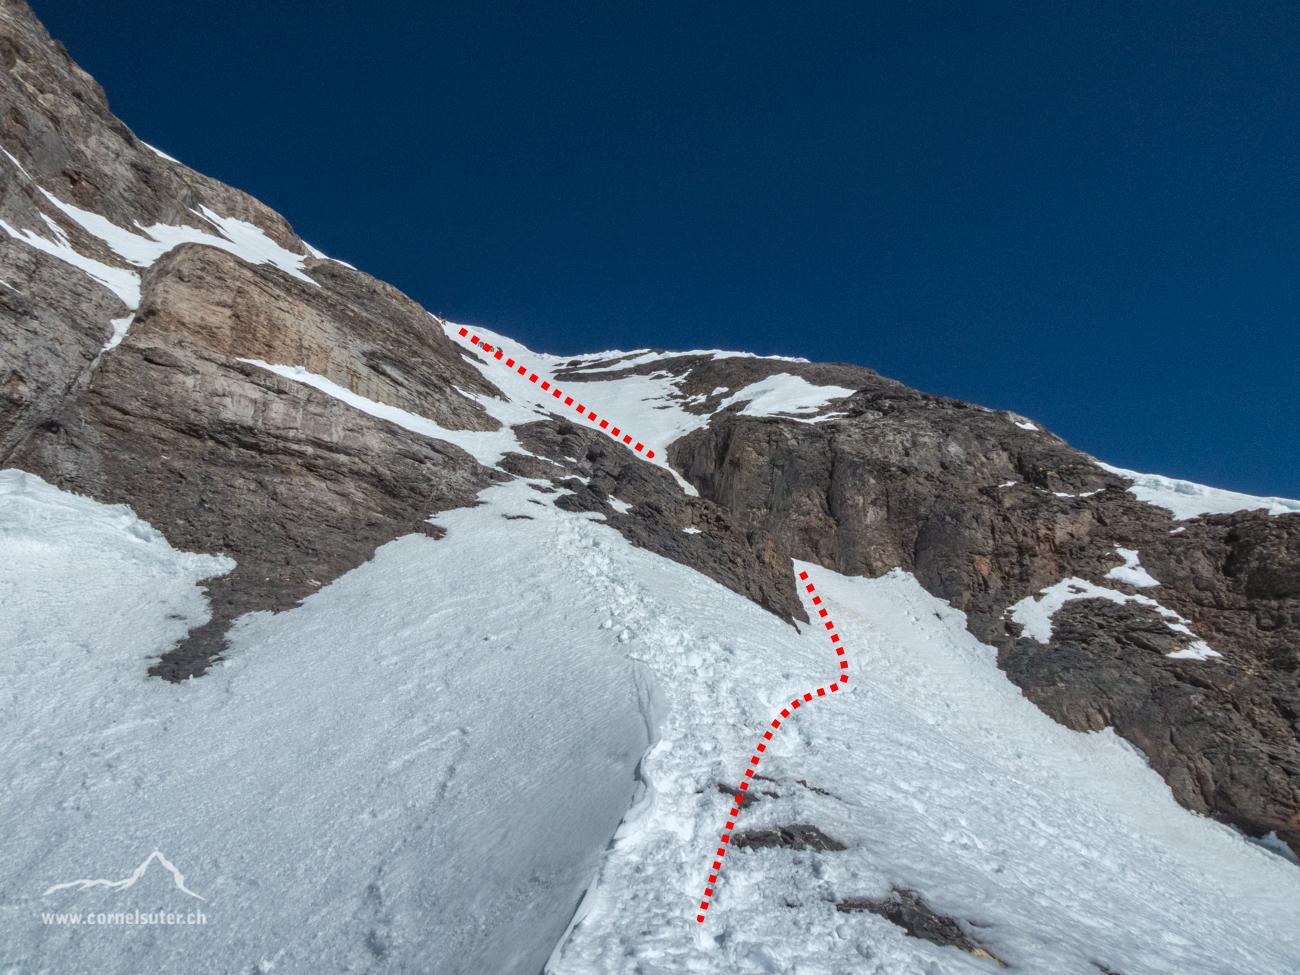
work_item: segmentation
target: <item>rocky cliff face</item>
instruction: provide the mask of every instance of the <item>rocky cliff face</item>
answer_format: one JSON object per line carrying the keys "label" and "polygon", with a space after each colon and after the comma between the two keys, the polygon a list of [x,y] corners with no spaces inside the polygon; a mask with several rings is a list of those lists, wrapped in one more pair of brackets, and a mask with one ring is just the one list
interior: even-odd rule
{"label": "rocky cliff face", "polygon": [[[0,466],[29,470],[64,488],[131,507],[181,549],[231,555],[239,568],[208,586],[214,617],[154,665],[151,674],[173,680],[199,675],[222,651],[225,628],[247,611],[284,609],[369,558],[379,544],[412,532],[438,533],[431,516],[470,503],[490,483],[519,475],[566,492],[563,507],[600,512],[633,543],[694,567],[792,623],[803,620],[788,559],[817,562],[842,573],[878,576],[899,565],[968,616],[970,631],[998,648],[1000,667],[1047,714],[1080,732],[1111,726],[1144,751],[1182,804],[1260,835],[1273,831],[1300,852],[1300,515],[1245,511],[1175,523],[1168,511],[1135,499],[1125,481],[1059,439],[1014,416],[914,391],[860,367],[702,355],[663,356],[648,364],[601,363],[600,380],[668,374],[685,409],[709,421],[668,447],[670,462],[700,493],[690,498],[672,477],[599,433],[554,416],[516,425],[519,450],[487,464],[446,440],[420,435],[248,361],[297,366],[367,399],[431,419],[445,430],[491,431],[500,425],[478,400],[505,397],[422,308],[383,282],[313,251],[269,208],[148,148],[111,114],[102,91],[46,34],[22,0],[0,0],[0,278]],[[728,395],[778,373],[852,391],[815,416],[748,416],[741,401],[719,409]],[[1009,611],[1062,584],[1076,587],[1044,632],[1027,630]],[[558,375],[567,385],[594,380],[593,363],[583,361]],[[1120,572],[1130,561],[1120,550],[1138,552],[1151,582]],[[1221,656],[1195,660],[1198,640]]]}
{"label": "rocky cliff face", "polygon": [[[0,161],[0,256],[5,284],[0,295],[0,464],[36,472],[60,487],[131,507],[181,549],[229,553],[240,567],[209,586],[215,618],[160,661],[152,672],[174,680],[197,674],[223,649],[222,635],[233,619],[252,610],[281,610],[370,557],[378,545],[413,531],[432,532],[431,513],[468,503],[500,474],[448,443],[423,438],[239,359],[301,365],[371,399],[426,415],[449,429],[492,430],[499,424],[459,390],[497,396],[424,310],[398,291],[352,268],[314,256],[281,217],[255,200],[151,151],[110,113],[103,92],[47,35],[24,4],[0,5],[0,140],[10,158]],[[151,250],[147,228],[160,226],[189,238],[140,268],[121,254]],[[230,240],[204,212],[236,221],[224,227],[280,260],[280,266],[234,256]],[[126,240],[114,250],[86,228],[105,218]],[[118,323],[130,323],[121,344],[105,352]],[[90,274],[67,262],[68,250],[89,259]]]}

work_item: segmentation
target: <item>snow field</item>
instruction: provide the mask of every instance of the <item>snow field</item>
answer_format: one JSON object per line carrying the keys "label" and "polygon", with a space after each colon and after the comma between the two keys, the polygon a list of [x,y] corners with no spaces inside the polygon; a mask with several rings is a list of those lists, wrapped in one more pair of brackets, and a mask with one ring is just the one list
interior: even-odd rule
{"label": "snow field", "polygon": [[[252,614],[237,625],[228,666],[181,687],[140,679],[148,660],[204,615],[192,580],[230,565],[157,547],[160,573],[123,570],[122,559],[155,534],[123,511],[68,496],[31,477],[3,496],[5,623],[26,618],[3,729],[8,822],[19,824],[0,844],[10,901],[4,905],[7,959],[67,958],[67,971],[138,971],[141,947],[105,930],[83,940],[37,922],[38,911],[84,903],[141,906],[104,891],[40,896],[51,885],[86,876],[123,876],[157,847],[213,907],[207,927],[154,936],[145,957],[184,971],[362,969],[375,964],[458,972],[535,972],[549,953],[551,972],[993,971],[997,964],[916,940],[874,915],[836,913],[833,900],[915,888],[936,909],[984,926],[968,932],[991,952],[1025,970],[1095,973],[1094,961],[1124,972],[1292,971],[1300,959],[1300,879],[1291,865],[1220,826],[1180,809],[1134,749],[1111,734],[1079,735],[1058,726],[1021,697],[957,614],[898,571],[878,580],[847,579],[805,564],[850,650],[855,684],[792,715],[765,754],[759,803],[741,813],[738,829],[811,822],[850,847],[842,853],[730,852],[706,925],[693,919],[724,815],[754,743],[793,694],[825,683],[836,659],[820,627],[800,633],[703,576],[631,546],[594,516],[562,513],[521,480],[486,490],[482,507],[444,513],[445,540],[408,536],[286,614]],[[77,644],[115,612],[127,620],[96,654]],[[51,583],[24,554],[55,539],[46,561],[71,566]],[[49,595],[66,591],[61,631],[45,611]],[[559,937],[585,888],[575,925]],[[64,687],[84,696],[63,707]]]}
{"label": "snow field", "polygon": [[[232,630],[230,659],[202,678],[176,686],[144,676],[148,663],[207,615],[196,579],[231,569],[230,560],[179,553],[128,512],[65,494],[34,477],[4,471],[0,496],[0,631],[7,634],[0,748],[5,833],[0,836],[0,870],[7,896],[0,906],[0,969],[81,972],[365,971],[382,964],[395,970],[536,975],[561,935],[633,795],[635,768],[650,740],[654,687],[626,654],[628,636],[588,587],[582,565],[557,557],[557,543],[573,549],[618,537],[609,530],[554,508],[521,480],[486,491],[483,505],[440,515],[445,539],[408,536],[381,548],[375,558],[284,613],[246,615]],[[161,851],[205,900],[206,926],[147,931],[43,925],[46,911],[194,909],[157,866],[128,891],[47,889],[84,877],[124,878],[154,850]]]}
{"label": "snow field", "polygon": [[[1249,901],[1257,891],[1234,859],[1270,856],[1231,832],[1178,809],[1162,783],[1125,742],[1109,734],[1081,738],[1053,723],[1024,700],[996,669],[991,651],[968,636],[962,619],[907,580],[907,599],[928,602],[943,621],[948,649],[980,662],[978,679],[993,686],[1014,715],[1004,716],[994,758],[972,763],[962,752],[968,742],[949,742],[951,754],[935,762],[926,739],[939,722],[933,713],[912,717],[913,735],[885,734],[880,748],[924,771],[880,795],[868,789],[854,816],[841,807],[816,823],[841,822],[852,849],[836,856],[769,851],[732,856],[718,885],[711,925],[725,912],[724,932],[691,934],[689,921],[731,800],[716,784],[738,785],[748,752],[789,690],[773,693],[752,648],[763,646],[786,662],[773,683],[789,686],[793,660],[803,656],[808,678],[800,686],[816,686],[815,648],[794,652],[786,627],[748,639],[734,618],[717,628],[700,625],[719,612],[695,601],[694,585],[730,603],[761,631],[777,622],[746,602],[675,565],[653,567],[690,580],[636,585],[619,579],[612,550],[574,554],[579,562],[600,567],[591,584],[616,600],[621,638],[640,642],[669,707],[664,736],[642,762],[643,784],[604,867],[548,966],[553,971],[795,970],[802,965],[856,966],[866,957],[881,959],[879,971],[912,971],[923,965],[984,966],[994,964],[908,938],[874,915],[838,915],[830,899],[863,894],[882,896],[894,885],[916,887],[937,909],[980,922],[986,883],[979,855],[943,870],[925,862],[948,843],[983,851],[985,830],[993,833],[1003,860],[1038,885],[1012,884],[998,910],[983,909],[990,931],[972,931],[976,939],[1008,961],[1088,972],[1119,957],[1154,971],[1217,971],[1223,951],[1246,963],[1295,958],[1295,943],[1280,934],[1296,919],[1295,900],[1273,898],[1269,908],[1282,925],[1264,924],[1263,948],[1240,916],[1204,931],[1199,912],[1214,910],[1215,899],[1195,863],[1201,837],[1187,841],[1190,820],[1211,831],[1219,848],[1215,873],[1227,873]],[[882,817],[874,803],[903,803],[903,814],[925,811],[931,789],[947,800],[928,834],[912,821],[898,827],[898,842],[888,870],[863,858],[864,821]],[[780,799],[742,813],[738,828],[801,821],[800,808],[831,801],[788,775]],[[1111,874],[1128,882],[1126,899],[1091,889],[1087,857],[1097,857],[1099,833],[1116,853],[1104,861]],[[1151,853],[1130,818],[1133,795],[1141,797],[1138,812],[1175,834],[1174,849]],[[921,622],[893,593],[873,593],[872,612]],[[1183,911],[1142,910],[1148,893],[1133,875],[1167,893]],[[765,885],[735,873],[748,859],[776,869],[778,880]],[[794,745],[809,752],[854,751],[854,746],[819,740],[802,731]],[[818,923],[780,911],[804,905],[820,884]],[[743,715],[744,732],[697,719],[701,712]],[[1062,784],[1055,748],[1088,766]],[[976,803],[984,822],[966,817],[967,797],[987,789],[1000,803]],[[1198,894],[1186,897],[1162,861],[1175,861]],[[927,699],[919,687],[896,697],[899,708]],[[1144,577],[1135,553],[1124,552],[1126,576]],[[839,865],[857,890],[836,889],[833,867]],[[847,720],[841,734],[850,741],[863,737],[861,723]],[[644,399],[626,404],[638,418],[657,410]],[[1005,804],[1035,810],[1031,817],[1006,818]],[[970,765],[983,765],[980,782],[961,782]],[[1042,848],[1057,845],[1064,850],[1043,863]],[[682,843],[687,842],[703,860],[680,856]],[[798,930],[771,925],[772,910]],[[725,673],[706,662],[720,653],[727,665]],[[1026,753],[1038,781],[1024,782]],[[861,746],[844,759],[848,768],[861,758]],[[826,777],[853,778],[839,766]],[[1000,861],[987,869],[999,875],[1009,868]],[[655,596],[664,591],[676,594],[669,604]],[[717,756],[732,754],[730,773]],[[682,795],[681,780],[698,787]],[[786,753],[773,746],[769,760]]]}

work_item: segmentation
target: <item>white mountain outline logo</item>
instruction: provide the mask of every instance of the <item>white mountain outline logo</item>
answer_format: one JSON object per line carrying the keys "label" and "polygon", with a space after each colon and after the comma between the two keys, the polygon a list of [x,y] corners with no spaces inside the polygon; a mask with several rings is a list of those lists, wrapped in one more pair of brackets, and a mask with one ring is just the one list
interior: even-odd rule
{"label": "white mountain outline logo", "polygon": [[110,881],[103,879],[84,879],[55,885],[46,890],[42,896],[46,896],[58,890],[75,887],[80,891],[96,886],[103,886],[119,891],[124,890],[134,885],[146,871],[155,858],[172,874],[176,887],[185,893],[206,903],[206,898],[185,887],[183,875],[160,851],[156,850],[128,877],[118,881]]}

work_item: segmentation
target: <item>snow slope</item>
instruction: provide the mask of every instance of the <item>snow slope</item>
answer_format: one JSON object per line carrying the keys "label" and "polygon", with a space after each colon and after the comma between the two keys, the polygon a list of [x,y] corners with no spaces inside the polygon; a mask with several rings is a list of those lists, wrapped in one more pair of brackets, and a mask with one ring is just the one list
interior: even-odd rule
{"label": "snow slope", "polygon": [[[1121,972],[1286,972],[1300,966],[1300,870],[1222,826],[1181,809],[1138,753],[1112,734],[1079,735],[1053,723],[1018,693],[953,611],[900,571],[877,580],[850,579],[807,565],[849,646],[856,683],[789,720],[763,760],[766,791],[737,827],[812,822],[849,847],[844,853],[732,852],[704,926],[693,920],[708,861],[729,804],[717,783],[735,784],[758,736],[791,693],[825,683],[836,659],[822,631],[799,632],[703,576],[631,545],[593,516],[561,512],[521,480],[488,489],[482,506],[439,515],[447,538],[404,537],[291,612],[248,616],[234,628],[232,658],[212,675],[179,686],[143,679],[146,663],[205,615],[193,581],[230,563],[176,552],[127,513],[64,494],[32,477],[0,473],[0,629],[12,633],[0,743],[7,833],[1,838],[5,970],[26,971],[58,958],[61,971],[256,971],[341,971],[536,972],[549,955],[551,972],[994,971],[996,963],[916,940],[872,914],[835,912],[834,900],[915,888],[937,909],[982,926],[969,930],[991,953],[1024,970],[1095,975],[1094,961]],[[42,913],[194,904],[161,870],[126,891],[46,889],[84,877],[123,877],[157,848],[206,900],[207,924],[160,930],[42,924]],[[583,890],[577,923],[560,937]]]}
{"label": "snow slope", "polygon": [[[486,490],[480,506],[439,515],[447,537],[406,536],[288,613],[245,616],[232,631],[229,660],[209,676],[177,686],[143,678],[146,666],[207,614],[196,580],[231,569],[228,558],[179,553],[127,511],[74,497],[20,472],[0,472],[0,631],[7,634],[0,742],[5,834],[0,836],[2,971],[142,971],[424,971],[482,973],[567,973],[996,971],[998,964],[910,938],[875,914],[836,912],[835,902],[905,888],[971,925],[968,934],[1013,967],[1046,972],[1285,972],[1300,969],[1300,870],[1227,828],[1181,809],[1138,752],[1110,732],[1081,736],[1050,721],[1009,683],[957,613],[899,570],[879,580],[849,579],[806,564],[848,644],[855,681],[843,692],[797,711],[765,754],[760,802],[742,813],[737,828],[813,823],[849,847],[838,854],[768,850],[728,855],[706,924],[694,922],[700,890],[731,799],[753,744],[789,696],[831,680],[836,660],[823,631],[799,632],[707,578],[631,545],[596,517],[563,512],[521,479]],[[43,922],[42,913],[194,908],[162,869],[146,873],[130,890],[52,888],[82,878],[124,878],[158,849],[205,901],[206,923],[163,931]],[[680,410],[668,377],[580,385],[595,407],[660,446],[706,420]],[[507,423],[537,416],[531,386],[489,363],[482,371],[513,400],[489,405]],[[773,376],[747,402],[819,410],[804,389]],[[487,463],[515,443],[501,431],[465,443]],[[449,439],[422,417],[388,417],[426,435]],[[296,366],[258,365],[325,389]],[[369,413],[380,407],[337,388],[327,391]]]}
{"label": "snow slope", "polygon": [[842,853],[730,852],[706,924],[694,923],[699,889],[731,801],[716,783],[736,784],[752,747],[789,694],[824,681],[834,667],[825,634],[813,629],[801,635],[745,608],[712,582],[681,588],[678,566],[661,563],[629,585],[624,551],[605,548],[590,581],[617,601],[619,617],[637,633],[633,651],[655,671],[670,708],[662,739],[643,763],[647,789],[623,823],[578,923],[552,960],[553,973],[802,972],[954,973],[999,970],[997,963],[918,941],[873,914],[836,912],[834,902],[850,896],[883,896],[893,886],[918,890],[935,909],[980,925],[968,930],[991,952],[1021,971],[1096,975],[1099,964],[1121,972],[1290,972],[1300,965],[1300,871],[1227,828],[1177,807],[1164,783],[1131,746],[1110,732],[1080,735],[1053,722],[1026,700],[995,666],[995,652],[965,632],[963,617],[898,570],[878,580],[848,578],[805,564],[849,645],[855,679],[847,691],[803,707],[785,723],[763,760],[766,794],[737,821],[737,829],[811,822],[850,848]]}
{"label": "snow slope", "polygon": [[[563,931],[633,793],[633,770],[648,745],[653,693],[647,677],[626,655],[625,633],[587,586],[585,572],[556,549],[619,539],[613,532],[556,509],[519,480],[488,492],[482,507],[447,513],[443,541],[411,535],[381,548],[374,559],[285,613],[246,616],[232,632],[230,661],[202,679],[175,685],[144,677],[149,662],[207,616],[195,579],[231,569],[229,560],[179,553],[129,513],[65,494],[34,477],[0,471],[0,632],[6,633],[0,747],[4,832],[0,837],[0,970],[80,972],[364,972],[382,961],[393,971],[537,973]],[[164,930],[43,924],[42,912],[193,910],[195,903],[155,867],[130,890],[44,891],[79,878],[124,878],[159,849],[204,899],[205,925]]]}

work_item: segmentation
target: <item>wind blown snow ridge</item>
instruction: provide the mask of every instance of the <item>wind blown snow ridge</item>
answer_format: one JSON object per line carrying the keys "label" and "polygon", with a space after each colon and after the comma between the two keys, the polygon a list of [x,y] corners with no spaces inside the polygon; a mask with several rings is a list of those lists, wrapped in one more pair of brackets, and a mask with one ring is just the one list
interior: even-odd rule
{"label": "wind blown snow ridge", "polygon": [[[748,790],[762,754],[773,737],[773,732],[781,727],[781,719],[788,718],[792,711],[813,700],[814,694],[819,698],[827,695],[827,687],[818,687],[816,691],[803,693],[802,701],[797,697],[791,701],[789,707],[781,710],[780,717],[772,720],[771,729],[764,733],[763,740],[758,743],[739,787],[742,793],[735,796],[735,805],[729,811],[730,818],[726,823],[711,869],[703,899],[698,909],[703,912],[708,910],[721,867],[727,844],[745,798],[743,792]],[[848,666],[838,633],[831,633],[831,641],[840,657],[838,683],[829,683],[829,691],[833,693],[839,690],[839,684],[848,682],[847,670]],[[834,630],[834,623],[829,618],[828,610],[821,606],[821,597],[813,595],[812,600],[828,632]],[[802,571],[799,576],[809,594],[815,593],[815,585],[808,581],[808,571]],[[706,916],[701,913],[696,916],[697,923],[702,923]]]}

